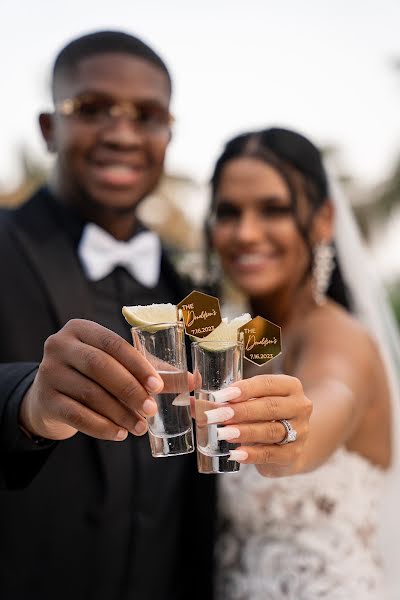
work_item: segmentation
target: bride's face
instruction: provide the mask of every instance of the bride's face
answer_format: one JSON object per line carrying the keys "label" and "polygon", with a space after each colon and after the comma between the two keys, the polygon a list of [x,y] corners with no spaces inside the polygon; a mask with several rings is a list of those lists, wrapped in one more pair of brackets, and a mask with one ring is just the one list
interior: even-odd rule
{"label": "bride's face", "polygon": [[[294,288],[300,284],[309,266],[310,254],[300,233],[294,217],[288,186],[278,171],[264,161],[254,158],[243,157],[230,160],[223,168],[216,191],[216,219],[212,231],[212,243],[220,257],[223,269],[237,286],[248,296],[254,298],[285,290],[288,286]],[[305,222],[311,209],[305,195],[300,192],[297,196],[298,214],[301,221]]]}

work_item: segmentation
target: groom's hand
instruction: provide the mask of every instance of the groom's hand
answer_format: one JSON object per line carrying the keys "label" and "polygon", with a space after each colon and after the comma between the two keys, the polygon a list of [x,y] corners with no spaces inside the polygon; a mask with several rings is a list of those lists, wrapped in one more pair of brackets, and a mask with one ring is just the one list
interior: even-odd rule
{"label": "groom's hand", "polygon": [[131,345],[115,333],[93,322],[84,320],[71,320],[57,333],[48,338],[44,347],[44,355],[35,379],[22,401],[20,413],[20,422],[23,428],[33,435],[54,440],[67,439],[79,431],[96,438],[119,441],[124,440],[128,434],[142,435],[148,430],[145,417],[154,415],[157,411],[157,406],[150,394],[161,391],[163,387],[163,381],[149,362]]}

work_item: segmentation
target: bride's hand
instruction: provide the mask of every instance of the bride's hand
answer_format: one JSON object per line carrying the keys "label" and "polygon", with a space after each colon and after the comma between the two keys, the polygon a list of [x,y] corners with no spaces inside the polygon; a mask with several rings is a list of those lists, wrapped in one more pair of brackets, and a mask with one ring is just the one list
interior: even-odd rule
{"label": "bride's hand", "polygon": [[[218,430],[219,439],[225,439],[232,443],[239,443],[239,447],[231,452],[232,458],[241,463],[251,463],[256,465],[260,473],[266,476],[276,477],[295,473],[301,470],[302,451],[309,431],[309,421],[312,410],[312,402],[305,396],[301,382],[297,378],[285,375],[259,375],[236,383],[221,391],[219,401],[231,400],[208,412],[209,422],[226,425]],[[296,440],[282,445],[278,444],[286,439],[287,431],[280,421],[286,419],[297,434]]]}

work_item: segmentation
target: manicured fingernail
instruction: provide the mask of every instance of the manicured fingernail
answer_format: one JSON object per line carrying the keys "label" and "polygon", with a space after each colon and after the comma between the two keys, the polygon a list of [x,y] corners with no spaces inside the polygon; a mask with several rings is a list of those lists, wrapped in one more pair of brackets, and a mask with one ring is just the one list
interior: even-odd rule
{"label": "manicured fingernail", "polygon": [[230,419],[234,416],[234,410],[230,407],[222,407],[215,409],[204,411],[207,419],[207,423],[210,424],[220,423],[226,421]]}
{"label": "manicured fingernail", "polygon": [[217,429],[217,436],[218,440],[228,440],[226,441],[240,437],[240,431],[238,428],[229,426],[225,426]]}
{"label": "manicured fingernail", "polygon": [[153,399],[147,398],[144,402],[142,406],[142,409],[145,414],[149,416],[153,416],[157,410],[157,405]]}
{"label": "manicured fingernail", "polygon": [[184,406],[190,406],[190,395],[186,392],[180,394],[173,400],[172,405],[177,406],[183,407]]}
{"label": "manicured fingernail", "polygon": [[146,382],[146,387],[149,391],[154,392],[160,391],[162,389],[163,385],[163,384],[162,380],[154,376],[149,376]]}
{"label": "manicured fingernail", "polygon": [[227,402],[239,398],[242,392],[240,388],[234,387],[227,387],[216,391],[212,393],[215,402],[220,403]]}
{"label": "manicured fingernail", "polygon": [[142,435],[146,432],[147,428],[147,427],[146,423],[142,421],[138,421],[135,426],[134,429],[135,434],[138,435]]}
{"label": "manicured fingernail", "polygon": [[244,461],[248,458],[248,454],[246,451],[240,450],[231,450],[230,453],[230,457],[229,455],[228,460],[237,461],[239,462]]}
{"label": "manicured fingernail", "polygon": [[125,440],[128,435],[128,431],[124,429],[120,429],[117,433],[115,437],[116,440],[121,441]]}

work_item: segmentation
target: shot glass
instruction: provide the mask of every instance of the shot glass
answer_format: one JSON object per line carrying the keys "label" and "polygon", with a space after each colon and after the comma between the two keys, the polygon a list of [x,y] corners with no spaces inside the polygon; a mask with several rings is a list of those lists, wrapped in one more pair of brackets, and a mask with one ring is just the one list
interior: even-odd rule
{"label": "shot glass", "polygon": [[207,412],[224,405],[216,401],[215,392],[226,387],[242,378],[243,364],[243,342],[234,343],[217,341],[207,343],[206,347],[202,347],[202,342],[192,342],[192,350],[193,366],[195,378],[195,405],[198,472],[207,474],[237,472],[240,468],[240,463],[229,459],[230,451],[239,445],[218,439],[218,430],[225,426],[221,424],[208,424]]}
{"label": "shot glass", "polygon": [[149,331],[140,327],[132,328],[133,343],[139,352],[153,365],[164,382],[164,389],[159,393],[153,395],[159,409],[156,415],[147,419],[149,428],[149,438],[152,455],[156,457],[163,457],[187,454],[194,451],[194,446],[192,420],[190,410],[190,396],[188,382],[184,326],[181,322],[158,324],[156,330]]}

